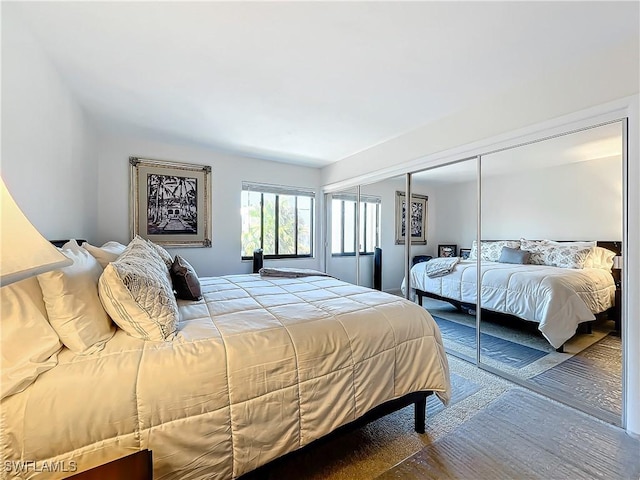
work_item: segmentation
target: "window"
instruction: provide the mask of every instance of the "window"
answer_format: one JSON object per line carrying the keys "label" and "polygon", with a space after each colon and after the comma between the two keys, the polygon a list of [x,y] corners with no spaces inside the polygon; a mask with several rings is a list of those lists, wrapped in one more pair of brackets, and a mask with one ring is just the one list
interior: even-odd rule
{"label": "window", "polygon": [[241,201],[242,227],[242,259],[251,259],[255,249],[262,248],[265,258],[280,258],[311,257],[313,253],[313,213],[315,192],[309,190],[243,182]]}
{"label": "window", "polygon": [[[332,211],[331,215],[332,221],[332,255],[355,255],[356,231],[356,197],[352,195],[332,195]],[[372,254],[379,243],[379,225],[381,200],[377,197],[360,195],[360,223],[359,227],[360,243],[360,254]]]}

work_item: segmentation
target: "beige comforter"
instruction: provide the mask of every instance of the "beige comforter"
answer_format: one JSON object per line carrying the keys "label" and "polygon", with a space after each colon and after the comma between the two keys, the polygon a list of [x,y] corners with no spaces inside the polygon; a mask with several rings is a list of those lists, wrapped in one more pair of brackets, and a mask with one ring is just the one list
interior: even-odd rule
{"label": "beige comforter", "polygon": [[[448,365],[438,328],[426,310],[401,298],[324,277],[265,279],[253,274],[202,279],[203,301],[180,303],[181,320],[178,337],[172,342],[143,342],[118,331],[101,353],[82,357],[65,350],[59,355],[59,363],[23,392],[2,400],[2,462],[38,462],[18,477],[22,478],[59,478],[70,474],[41,472],[42,466],[83,470],[144,448],[153,451],[154,479],[234,478],[284,454],[297,449],[368,412],[374,406],[417,390],[433,390],[446,404],[450,394]],[[2,476],[11,478],[16,474],[5,469]]]}

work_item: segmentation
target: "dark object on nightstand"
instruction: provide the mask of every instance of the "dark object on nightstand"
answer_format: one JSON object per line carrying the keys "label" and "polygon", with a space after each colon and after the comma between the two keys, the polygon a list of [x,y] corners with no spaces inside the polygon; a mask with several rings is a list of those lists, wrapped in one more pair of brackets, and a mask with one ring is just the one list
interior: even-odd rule
{"label": "dark object on nightstand", "polygon": [[417,263],[426,262],[432,259],[434,257],[427,255],[416,255],[418,256],[414,256],[412,260],[412,266],[416,265]]}
{"label": "dark object on nightstand", "polygon": [[153,474],[152,454],[150,450],[143,450],[129,455],[83,472],[67,477],[67,480],[153,480]]}
{"label": "dark object on nightstand", "polygon": [[259,273],[259,270],[264,267],[263,266],[263,250],[261,249],[256,249],[253,253],[253,273]]}

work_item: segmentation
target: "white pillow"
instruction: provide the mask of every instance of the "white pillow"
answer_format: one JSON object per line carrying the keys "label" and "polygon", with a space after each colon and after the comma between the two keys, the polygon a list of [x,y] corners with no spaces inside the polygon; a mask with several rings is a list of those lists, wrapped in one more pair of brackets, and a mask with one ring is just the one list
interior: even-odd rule
{"label": "white pillow", "polygon": [[566,246],[589,247],[596,247],[597,243],[596,241],[564,241],[562,242],[550,240],[542,240],[542,242],[552,245],[561,246]]}
{"label": "white pillow", "polygon": [[156,250],[140,237],[136,236],[117,260],[107,265],[99,280],[99,294],[105,309],[116,324],[131,336],[145,340],[162,341],[170,339],[176,334],[179,316],[177,304],[173,291],[169,272]]}
{"label": "white pillow", "polygon": [[78,245],[74,239],[62,246],[61,252],[75,262],[70,266],[37,276],[41,288],[49,321],[64,345],[76,354],[90,354],[102,350],[105,344],[115,334],[115,328],[100,301],[98,294],[98,281],[102,272],[102,268],[96,259],[86,250]]}
{"label": "white pillow", "polygon": [[593,250],[592,257],[591,255],[592,263],[591,267],[594,268],[604,269],[609,271],[613,268],[614,264],[614,258],[616,255],[616,253],[607,249],[602,247],[596,246]]}
{"label": "white pillow", "polygon": [[19,282],[3,287],[1,293],[1,333],[0,338],[1,368],[0,399],[23,390],[36,380],[39,375],[57,365],[57,354],[63,346],[47,319],[45,306],[39,284],[36,278],[29,278]]}
{"label": "white pillow", "polygon": [[126,246],[118,242],[112,241],[104,243],[101,247],[97,247],[85,242],[82,244],[82,248],[84,248],[92,254],[98,261],[101,267],[104,268],[111,262],[116,260],[125,250]]}
{"label": "white pillow", "polygon": [[[520,248],[520,241],[501,240],[499,241],[481,241],[480,253],[482,261],[489,261],[498,262],[500,258],[503,246],[515,249]],[[477,260],[477,242],[475,239],[472,243],[472,248],[469,257],[470,260]]]}

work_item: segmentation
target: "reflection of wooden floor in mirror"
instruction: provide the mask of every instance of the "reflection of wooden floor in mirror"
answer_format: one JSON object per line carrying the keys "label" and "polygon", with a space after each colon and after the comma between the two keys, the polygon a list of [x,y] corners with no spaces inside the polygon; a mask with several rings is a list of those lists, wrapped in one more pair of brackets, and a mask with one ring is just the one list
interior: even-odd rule
{"label": "reflection of wooden floor in mirror", "polygon": [[[591,334],[578,334],[566,343],[564,353],[558,353],[537,330],[536,324],[529,322],[505,323],[503,317],[491,321],[483,321],[481,329],[481,360],[487,365],[526,381],[533,387],[574,404],[582,405],[589,413],[620,423],[622,396],[622,361],[621,338],[613,333],[614,322],[606,319],[596,323]],[[476,359],[475,316],[461,312],[446,302],[424,298],[424,305],[440,326],[445,346],[450,353],[471,359]]]}

